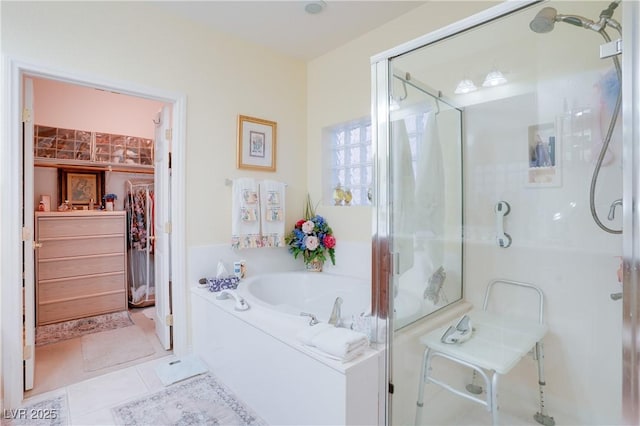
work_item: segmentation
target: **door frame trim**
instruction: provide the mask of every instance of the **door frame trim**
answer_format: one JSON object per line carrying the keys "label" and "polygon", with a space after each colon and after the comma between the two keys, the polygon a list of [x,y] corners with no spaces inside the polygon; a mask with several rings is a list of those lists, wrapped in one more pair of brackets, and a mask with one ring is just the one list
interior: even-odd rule
{"label": "door frame trim", "polygon": [[0,281],[0,318],[2,325],[0,361],[3,387],[2,409],[16,408],[23,402],[22,319],[22,287],[10,284],[22,282],[21,193],[21,162],[23,153],[19,143],[21,132],[21,116],[23,88],[23,76],[27,75],[112,91],[172,104],[172,134],[171,207],[172,231],[170,236],[173,321],[173,350],[176,355],[188,353],[186,262],[185,204],[186,102],[186,94],[139,85],[131,82],[110,80],[93,75],[82,75],[76,72],[50,68],[40,63],[26,62],[3,54],[2,61],[2,92],[0,108],[0,190],[0,252],[1,258]]}

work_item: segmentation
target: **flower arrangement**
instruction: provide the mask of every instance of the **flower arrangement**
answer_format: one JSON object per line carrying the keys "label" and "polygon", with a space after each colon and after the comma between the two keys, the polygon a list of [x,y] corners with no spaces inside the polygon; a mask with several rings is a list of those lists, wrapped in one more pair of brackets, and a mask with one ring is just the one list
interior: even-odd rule
{"label": "flower arrangement", "polygon": [[307,201],[303,218],[297,221],[292,231],[285,237],[285,241],[289,246],[289,250],[296,258],[301,254],[306,265],[317,264],[323,264],[327,259],[326,254],[327,252],[331,261],[335,266],[335,250],[336,240],[333,235],[333,231],[324,218],[316,214],[311,203],[310,197],[307,195]]}

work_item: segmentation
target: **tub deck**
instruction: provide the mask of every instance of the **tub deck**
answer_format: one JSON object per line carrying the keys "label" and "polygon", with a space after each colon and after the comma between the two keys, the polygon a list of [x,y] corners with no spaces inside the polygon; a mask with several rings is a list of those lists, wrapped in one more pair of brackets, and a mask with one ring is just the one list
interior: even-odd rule
{"label": "tub deck", "polygon": [[343,363],[323,356],[297,340],[296,334],[309,325],[308,318],[294,316],[269,309],[246,297],[251,309],[244,311],[234,311],[234,299],[217,300],[216,294],[204,289],[193,287],[191,291],[192,313],[192,339],[194,352],[207,363],[211,371],[270,424],[378,424],[378,418],[378,399],[381,373],[384,369],[384,351],[379,347],[368,348],[364,354],[349,362]]}

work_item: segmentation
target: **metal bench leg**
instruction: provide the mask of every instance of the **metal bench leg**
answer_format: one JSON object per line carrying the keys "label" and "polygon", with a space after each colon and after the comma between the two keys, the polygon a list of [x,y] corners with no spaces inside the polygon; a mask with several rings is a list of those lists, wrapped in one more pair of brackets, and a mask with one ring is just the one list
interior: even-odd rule
{"label": "metal bench leg", "polygon": [[422,424],[422,410],[424,403],[424,388],[426,380],[426,374],[428,370],[430,362],[431,355],[430,354],[430,348],[427,347],[424,352],[419,382],[418,395],[416,405],[417,405],[416,409],[415,424],[417,426]]}
{"label": "metal bench leg", "polygon": [[540,403],[540,411],[534,414],[534,419],[539,423],[545,426],[554,426],[555,422],[554,418],[546,414],[545,410],[544,401],[544,387],[546,384],[544,376],[544,367],[543,360],[544,362],[543,343],[537,341],[534,354],[535,359],[537,360],[538,368]]}
{"label": "metal bench leg", "polygon": [[499,379],[500,375],[496,372],[494,372],[491,379],[491,387],[488,391],[490,394],[490,408],[492,420],[492,426],[498,426],[498,403],[497,392]]}

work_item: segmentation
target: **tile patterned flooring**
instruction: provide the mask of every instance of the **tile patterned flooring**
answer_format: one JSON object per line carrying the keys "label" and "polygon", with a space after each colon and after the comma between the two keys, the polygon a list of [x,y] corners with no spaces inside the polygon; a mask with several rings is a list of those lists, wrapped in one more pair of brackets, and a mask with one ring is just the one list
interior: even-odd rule
{"label": "tile patterned flooring", "polygon": [[125,368],[69,385],[28,398],[24,402],[25,406],[47,399],[54,398],[58,396],[65,396],[68,403],[68,411],[66,415],[70,425],[114,425],[115,421],[111,413],[111,408],[131,400],[156,392],[164,387],[154,370],[156,363],[163,362],[173,359],[173,354]]}
{"label": "tile patterned flooring", "polygon": [[[170,355],[172,351],[164,351],[155,333],[155,322],[145,315],[144,309],[130,310],[131,317],[134,322],[134,326],[141,329],[155,351],[152,355],[142,358],[133,360],[126,363],[88,372],[83,370],[83,361],[81,337],[74,338],[47,345],[36,346],[35,382],[34,387],[31,391],[26,392],[25,397],[28,398],[44,392],[56,389],[94,377],[135,365],[153,359]],[[126,344],[130,342],[122,342]]]}
{"label": "tile patterned flooring", "polygon": [[146,316],[143,309],[132,309],[130,313],[136,327],[140,328],[155,349],[154,354],[122,364],[91,372],[83,372],[81,340],[79,337],[56,343],[36,347],[35,385],[33,390],[26,392],[23,406],[27,406],[41,401],[59,396],[65,396],[68,403],[68,412],[65,416],[70,425],[115,425],[110,409],[117,405],[164,388],[154,370],[156,363],[174,359],[171,351],[165,351],[155,335],[155,323]]}

